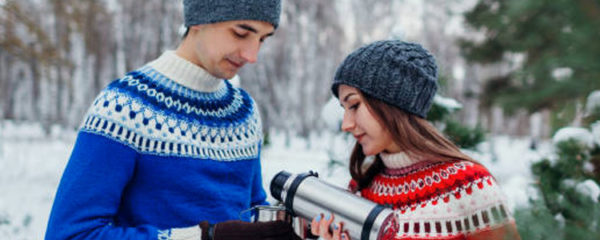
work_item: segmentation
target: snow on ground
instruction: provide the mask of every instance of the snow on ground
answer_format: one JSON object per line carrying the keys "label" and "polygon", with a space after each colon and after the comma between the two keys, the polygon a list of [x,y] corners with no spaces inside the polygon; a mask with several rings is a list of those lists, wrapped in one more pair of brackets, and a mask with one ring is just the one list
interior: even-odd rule
{"label": "snow on ground", "polygon": [[[283,170],[292,173],[304,173],[310,171],[315,171],[319,174],[319,178],[345,189],[350,179],[350,174],[344,164],[343,159],[348,159],[349,153],[342,153],[339,149],[352,149],[353,145],[342,136],[337,136],[325,133],[319,136],[315,135],[311,136],[309,141],[295,137],[290,137],[287,141],[285,135],[276,133],[272,134],[271,145],[266,148],[262,154],[263,183],[265,190],[268,191],[270,182],[275,175]],[[276,200],[267,192],[269,202],[273,204]]]}
{"label": "snow on ground", "polygon": [[10,122],[0,122],[0,239],[25,240],[42,239],[52,201],[59,180],[73,144],[75,133],[61,131],[56,128],[48,138],[45,134],[40,125],[34,124],[17,125]]}
{"label": "snow on ground", "polygon": [[[18,124],[0,121],[0,239],[26,240],[43,239],[49,213],[57,186],[73,145],[76,133],[53,127],[47,136],[39,124]],[[271,144],[263,149],[262,158],[264,187],[268,191],[270,182],[274,175],[283,170],[293,173],[302,173],[310,170],[317,171],[322,179],[340,187],[345,187],[350,178],[346,165],[349,152],[354,143],[350,136],[342,134],[335,135],[326,133],[311,136],[309,141],[279,133],[271,133],[270,138]],[[526,205],[530,193],[527,186],[533,182],[529,167],[531,163],[537,161],[550,151],[551,144],[547,142],[538,143],[537,151],[529,149],[530,141],[526,139],[514,139],[507,137],[495,137],[493,143],[496,155],[495,161],[490,152],[490,142],[479,145],[479,152],[467,152],[472,156],[484,164],[498,180],[506,194],[511,208]],[[272,203],[276,202],[268,192],[268,200]]]}

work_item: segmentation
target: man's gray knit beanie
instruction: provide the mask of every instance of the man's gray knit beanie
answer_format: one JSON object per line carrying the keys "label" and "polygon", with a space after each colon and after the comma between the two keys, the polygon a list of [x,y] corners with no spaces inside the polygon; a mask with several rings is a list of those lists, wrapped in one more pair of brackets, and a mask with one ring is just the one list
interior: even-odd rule
{"label": "man's gray knit beanie", "polygon": [[437,89],[437,67],[433,56],[419,44],[391,40],[378,41],[362,47],[350,54],[337,69],[332,87],[333,94],[338,97],[338,86],[343,84],[358,88],[365,94],[400,108],[408,112],[425,118],[430,108]]}
{"label": "man's gray knit beanie", "polygon": [[281,8],[281,4],[280,0],[183,0],[184,10],[185,26],[187,27],[195,25],[213,23],[236,20],[255,20],[267,22],[271,24],[276,28],[278,27]]}

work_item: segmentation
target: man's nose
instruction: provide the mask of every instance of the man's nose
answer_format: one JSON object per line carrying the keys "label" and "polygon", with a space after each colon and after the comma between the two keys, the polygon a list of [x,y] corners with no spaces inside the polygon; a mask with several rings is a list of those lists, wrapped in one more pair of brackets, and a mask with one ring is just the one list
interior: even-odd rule
{"label": "man's nose", "polygon": [[247,44],[241,51],[241,56],[244,60],[245,61],[249,63],[255,63],[257,60],[258,54],[260,47],[260,42],[256,43],[252,42],[254,43]]}

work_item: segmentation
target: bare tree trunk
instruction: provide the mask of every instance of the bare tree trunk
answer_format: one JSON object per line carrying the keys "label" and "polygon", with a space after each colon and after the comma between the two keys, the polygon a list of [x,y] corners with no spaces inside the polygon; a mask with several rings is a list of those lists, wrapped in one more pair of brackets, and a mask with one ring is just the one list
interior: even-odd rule
{"label": "bare tree trunk", "polygon": [[[33,119],[41,119],[41,109],[40,105],[43,103],[40,100],[40,92],[41,80],[40,71],[39,60],[36,55],[31,55],[29,59],[29,65],[31,73],[32,79],[32,106],[31,106],[33,113]],[[35,48],[35,44],[30,44],[30,48]]]}
{"label": "bare tree trunk", "polygon": [[487,113],[488,113],[488,125],[490,126],[489,130],[490,129],[488,138],[489,150],[491,156],[491,160],[495,163],[498,159],[497,153],[495,147],[496,149],[495,139],[496,135],[495,134],[495,128],[494,130],[495,120],[494,111],[490,108]]}
{"label": "bare tree trunk", "polygon": [[3,101],[4,105],[3,112],[3,117],[6,119],[15,119],[14,105],[14,101],[15,97],[14,94],[14,90],[16,86],[15,81],[12,75],[13,65],[12,63],[15,61],[15,58],[9,55],[5,57],[6,61],[6,80],[3,85],[2,90]]}
{"label": "bare tree trunk", "polygon": [[0,104],[0,120],[4,119],[5,118],[5,114],[4,110],[7,104],[5,96],[7,95],[6,90],[7,88],[8,90],[8,84],[9,78],[8,80],[7,73],[8,69],[6,66],[6,64],[4,52],[0,52],[0,90],[2,95],[0,98],[1,99]]}
{"label": "bare tree trunk", "polygon": [[161,20],[159,21],[158,38],[157,45],[155,49],[155,54],[152,55],[159,55],[165,43],[164,44],[165,32],[166,30],[163,25],[163,21],[162,19],[166,18],[167,14],[166,3],[166,1],[161,1],[160,4],[160,12]]}

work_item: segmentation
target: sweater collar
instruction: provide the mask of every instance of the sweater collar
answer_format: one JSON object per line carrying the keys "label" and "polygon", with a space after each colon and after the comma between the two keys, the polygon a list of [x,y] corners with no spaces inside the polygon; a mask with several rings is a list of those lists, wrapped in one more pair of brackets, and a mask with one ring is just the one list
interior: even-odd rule
{"label": "sweater collar", "polygon": [[421,162],[421,159],[417,159],[409,157],[409,156],[406,152],[392,153],[383,153],[383,152],[379,154],[384,164],[387,168],[394,169],[398,169],[410,166],[416,163]]}
{"label": "sweater collar", "polygon": [[177,83],[194,90],[202,92],[214,92],[225,86],[224,81],[221,79],[215,77],[202,68],[175,54],[175,51],[166,51],[158,58],[148,64],[166,77],[176,82]]}

